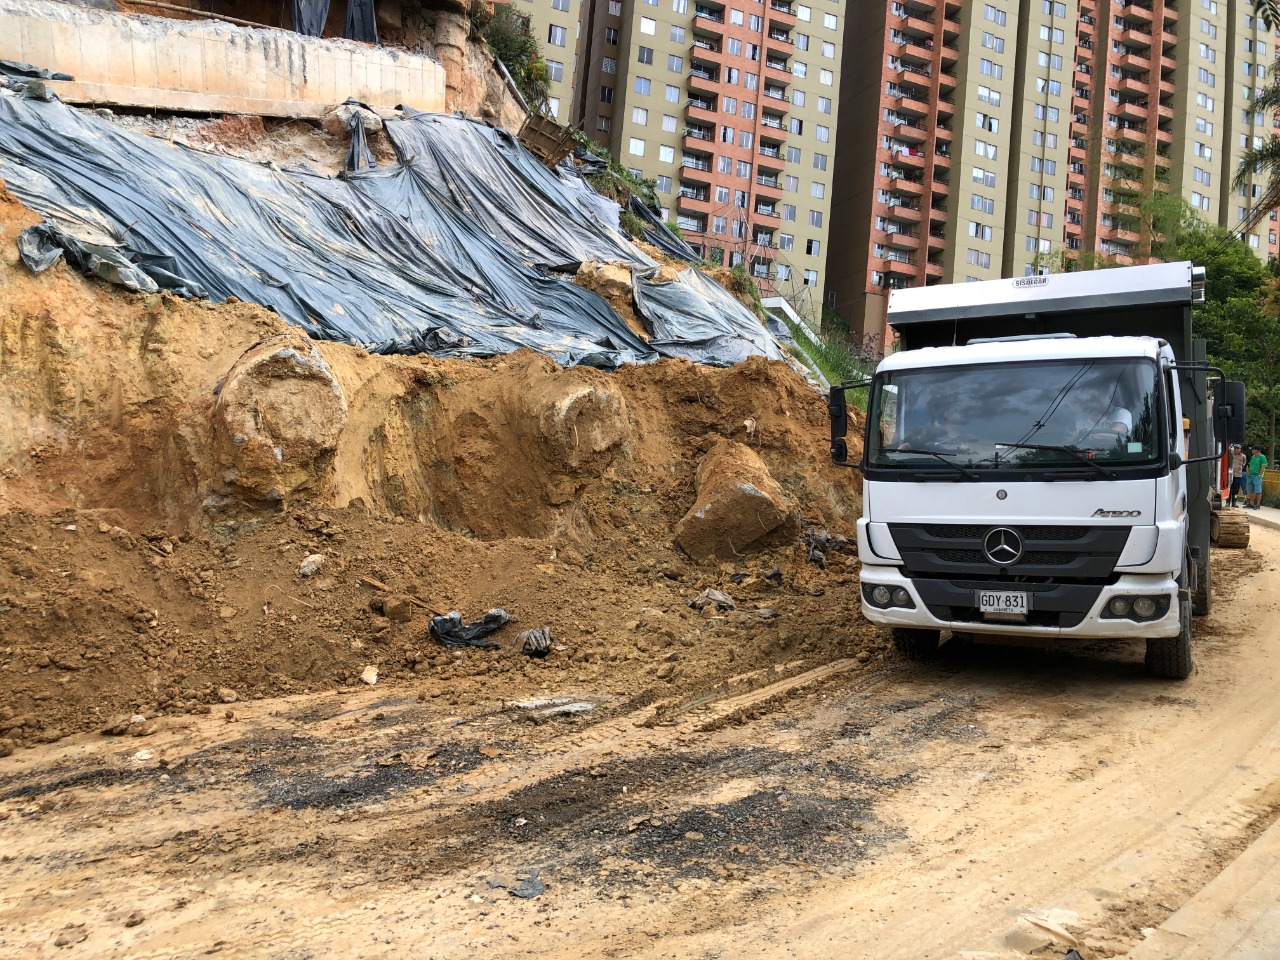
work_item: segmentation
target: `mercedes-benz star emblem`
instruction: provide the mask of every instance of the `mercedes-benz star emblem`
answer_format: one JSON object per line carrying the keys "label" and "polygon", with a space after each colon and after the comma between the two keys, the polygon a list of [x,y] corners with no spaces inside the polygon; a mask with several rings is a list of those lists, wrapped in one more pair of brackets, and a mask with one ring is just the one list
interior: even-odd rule
{"label": "mercedes-benz star emblem", "polygon": [[983,541],[983,549],[986,556],[993,564],[1004,566],[1012,565],[1020,559],[1023,553],[1023,544],[1021,536],[1015,530],[1008,528],[993,528],[986,535]]}

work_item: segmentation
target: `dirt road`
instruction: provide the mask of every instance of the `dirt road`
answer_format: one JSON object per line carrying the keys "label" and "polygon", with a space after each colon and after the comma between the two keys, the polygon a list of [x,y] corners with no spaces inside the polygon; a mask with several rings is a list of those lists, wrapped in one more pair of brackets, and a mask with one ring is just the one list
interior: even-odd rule
{"label": "dirt road", "polygon": [[977,957],[1062,956],[1073,942],[1086,958],[1122,955],[1223,868],[1280,812],[1280,622],[1275,615],[1280,533],[1255,527],[1252,550],[1218,555],[1218,606],[1199,628],[1196,674],[1183,684],[1146,679],[1138,647],[1041,650],[975,647],[932,665],[798,662],[736,678],[684,702],[609,701],[582,681],[544,690],[543,702],[507,702],[498,678],[486,703],[456,704],[411,680],[397,686],[231,705],[208,716],[165,718],[150,737],[74,737],[0,761],[0,957],[464,957]]}

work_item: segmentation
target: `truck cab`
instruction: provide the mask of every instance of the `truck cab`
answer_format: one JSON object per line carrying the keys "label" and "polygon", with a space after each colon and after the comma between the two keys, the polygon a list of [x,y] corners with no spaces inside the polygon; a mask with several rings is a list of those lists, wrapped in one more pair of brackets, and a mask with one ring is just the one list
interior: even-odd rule
{"label": "truck cab", "polygon": [[[898,647],[914,658],[933,654],[945,632],[987,637],[1143,639],[1150,673],[1180,678],[1190,674],[1193,603],[1198,588],[1208,590],[1209,481],[1226,432],[1243,432],[1243,388],[1219,386],[1217,408],[1211,408],[1203,344],[1191,340],[1192,266],[1186,263],[895,291],[889,302],[889,318],[903,348],[883,359],[869,384],[862,458],[863,515],[858,524],[862,614],[889,626]],[[833,460],[846,461],[844,386],[832,390]]]}

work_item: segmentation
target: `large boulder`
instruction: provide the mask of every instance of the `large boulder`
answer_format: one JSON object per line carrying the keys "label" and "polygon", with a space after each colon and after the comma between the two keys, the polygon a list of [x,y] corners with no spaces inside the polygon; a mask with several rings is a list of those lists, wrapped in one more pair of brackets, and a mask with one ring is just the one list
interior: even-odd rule
{"label": "large boulder", "polygon": [[675,527],[675,544],[696,561],[735,559],[747,550],[793,534],[797,527],[796,507],[756,453],[748,447],[727,439],[719,439],[699,462],[696,477],[696,503]]}
{"label": "large boulder", "polygon": [[220,385],[214,413],[214,449],[218,472],[215,483],[223,492],[248,501],[282,502],[299,493],[314,493],[326,480],[348,411],[342,388],[312,342],[300,332],[291,331],[268,338],[246,351],[232,367]]}

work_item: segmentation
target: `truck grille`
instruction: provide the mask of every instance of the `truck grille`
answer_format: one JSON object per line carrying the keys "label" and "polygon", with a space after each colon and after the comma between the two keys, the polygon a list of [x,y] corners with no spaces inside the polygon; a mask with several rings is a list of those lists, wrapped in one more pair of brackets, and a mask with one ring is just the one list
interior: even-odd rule
{"label": "truck grille", "polygon": [[1111,576],[1128,539],[1130,527],[1033,524],[1025,526],[1011,526],[1023,539],[1023,554],[1016,563],[1002,567],[988,560],[983,550],[983,539],[994,524],[890,524],[890,532],[903,559],[907,576],[914,577],[974,578],[993,583],[1025,578],[1044,577],[1063,581],[1098,582]]}

